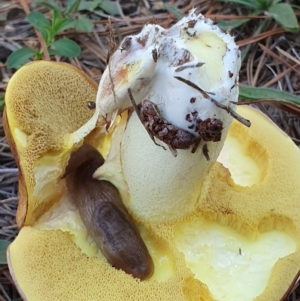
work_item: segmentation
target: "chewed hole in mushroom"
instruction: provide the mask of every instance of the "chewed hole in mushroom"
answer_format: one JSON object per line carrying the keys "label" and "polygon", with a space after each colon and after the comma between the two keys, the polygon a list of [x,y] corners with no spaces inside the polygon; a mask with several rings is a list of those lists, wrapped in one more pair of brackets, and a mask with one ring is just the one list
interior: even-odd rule
{"label": "chewed hole in mushroom", "polygon": [[[194,273],[195,277],[208,286],[215,300],[230,301],[237,300],[250,301],[263,292],[268,283],[273,267],[279,259],[296,251],[296,242],[286,233],[276,230],[258,234],[256,239],[252,240],[242,235],[235,230],[226,226],[222,226],[216,222],[207,220],[202,217],[198,217],[189,221],[180,223],[174,227],[174,241],[179,251],[183,253],[188,267]],[[246,296],[243,291],[247,291]]]}
{"label": "chewed hole in mushroom", "polygon": [[[261,183],[264,179],[267,171],[269,162],[267,153],[262,145],[252,139],[247,133],[246,129],[243,127],[238,127],[234,124],[232,124],[233,129],[229,133],[225,142],[222,150],[217,160],[224,165],[229,171],[234,182],[241,186],[250,186]],[[235,153],[231,153],[233,149]],[[239,163],[243,161],[243,165]],[[234,130],[234,137],[232,134]]]}

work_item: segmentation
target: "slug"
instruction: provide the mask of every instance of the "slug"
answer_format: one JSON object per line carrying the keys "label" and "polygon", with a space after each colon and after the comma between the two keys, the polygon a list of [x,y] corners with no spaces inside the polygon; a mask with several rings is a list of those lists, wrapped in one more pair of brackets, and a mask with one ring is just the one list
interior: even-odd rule
{"label": "slug", "polygon": [[109,182],[104,180],[97,180],[92,177],[95,170],[103,164],[104,160],[100,153],[90,145],[84,144],[76,151],[71,155],[65,171],[66,183],[69,194],[77,207],[82,220],[89,234],[112,266],[142,280],[150,277],[153,273],[154,267],[152,259],[144,242],[139,232],[133,223],[122,201],[119,193],[115,186]]}

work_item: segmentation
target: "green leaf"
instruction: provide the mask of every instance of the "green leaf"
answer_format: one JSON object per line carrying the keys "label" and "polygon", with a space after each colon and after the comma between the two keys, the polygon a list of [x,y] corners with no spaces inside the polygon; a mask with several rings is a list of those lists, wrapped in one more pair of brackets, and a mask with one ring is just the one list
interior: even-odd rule
{"label": "green leaf", "polygon": [[67,15],[71,13],[77,12],[78,10],[79,5],[81,0],[67,0],[67,2],[65,10],[65,14],[67,14]]}
{"label": "green leaf", "polygon": [[241,4],[254,9],[259,9],[260,7],[258,3],[254,0],[228,0],[230,1],[226,0],[217,0],[217,2],[224,2],[228,3],[228,2],[237,4]]}
{"label": "green leaf", "polygon": [[0,110],[3,110],[4,106],[5,106],[4,95],[2,94],[0,94]]}
{"label": "green leaf", "polygon": [[40,28],[40,31],[47,45],[48,46],[51,41],[52,41],[55,36],[56,32],[55,31],[52,27],[46,26],[48,27],[44,27]]}
{"label": "green leaf", "polygon": [[10,244],[10,242],[5,240],[0,240],[0,264],[7,264],[6,256],[6,252],[8,247]]}
{"label": "green leaf", "polygon": [[1,22],[6,21],[7,17],[7,12],[1,12],[0,15],[0,20]]}
{"label": "green leaf", "polygon": [[[219,27],[224,30],[228,30],[230,28],[234,28],[238,27],[247,22],[251,19],[239,19],[224,21],[226,20],[219,21],[218,24]],[[256,16],[262,13],[264,11],[258,10],[256,10],[249,15],[250,16]]]}
{"label": "green leaf", "polygon": [[118,7],[116,2],[115,2],[108,0],[102,0],[100,6],[102,10],[103,10],[107,13],[111,15],[118,15],[119,13]]}
{"label": "green leaf", "polygon": [[7,64],[8,68],[13,69],[17,69],[28,62],[30,58],[34,56],[36,53],[37,52],[29,48],[22,48],[15,51],[9,56],[7,60]]}
{"label": "green leaf", "polygon": [[178,20],[182,19],[184,16],[184,14],[179,10],[175,7],[174,6],[164,2],[164,8],[169,12],[175,16]]}
{"label": "green leaf", "polygon": [[48,51],[49,55],[52,56],[56,55],[60,56],[60,52],[55,49],[53,49],[49,48]]}
{"label": "green leaf", "polygon": [[280,2],[282,0],[256,0],[257,2],[258,3],[259,3],[261,9],[266,10],[268,10],[271,6]]}
{"label": "green leaf", "polygon": [[52,27],[54,27],[54,25],[62,19],[63,19],[63,17],[60,11],[59,11],[55,9],[53,10],[52,11]]}
{"label": "green leaf", "polygon": [[293,32],[298,32],[299,30],[299,26],[294,12],[292,8],[289,4],[285,3],[279,3],[274,5],[273,5],[269,8],[268,13],[271,16],[282,26],[288,31]]}
{"label": "green leaf", "polygon": [[[291,104],[300,107],[300,97],[294,95],[290,93],[270,88],[262,88],[252,87],[240,85],[239,88],[239,97],[246,100],[269,100],[276,101],[281,104]],[[240,102],[243,103],[243,100]]]}
{"label": "green leaf", "polygon": [[61,7],[56,3],[50,0],[45,1],[43,0],[34,0],[34,2],[44,6],[45,7],[49,9],[53,9],[59,11],[61,11]]}
{"label": "green leaf", "polygon": [[30,24],[38,29],[41,27],[51,26],[49,21],[42,13],[38,12],[31,12],[27,15],[27,19]]}
{"label": "green leaf", "polygon": [[79,16],[77,20],[74,21],[74,26],[76,30],[80,31],[84,31],[89,32],[93,30],[94,24],[88,19],[84,17],[80,16]]}
{"label": "green leaf", "polygon": [[70,28],[74,26],[75,26],[75,22],[77,21],[69,18],[62,18],[64,19],[57,20],[55,24],[53,24],[53,28],[56,33],[58,33]]}
{"label": "green leaf", "polygon": [[256,1],[259,5],[260,8],[264,10],[267,10],[272,3],[269,2],[273,0],[271,0],[267,1],[269,0],[256,0]]}
{"label": "green leaf", "polygon": [[40,31],[45,41],[47,41],[49,38],[47,30],[44,28],[51,28],[51,26],[49,20],[45,18],[43,14],[39,12],[32,12],[27,15],[27,19],[29,23]]}
{"label": "green leaf", "polygon": [[230,28],[236,28],[249,21],[251,19],[238,19],[234,20],[227,20],[229,21],[221,20],[217,22],[219,23],[217,23],[220,28],[224,30],[228,30]]}
{"label": "green leaf", "polygon": [[86,10],[91,11],[95,10],[102,2],[104,0],[95,0],[93,1],[81,1],[78,8],[78,11]]}
{"label": "green leaf", "polygon": [[75,42],[67,38],[63,38],[51,43],[51,47],[52,47],[56,50],[58,55],[68,57],[70,58],[79,56],[81,50],[78,44]]}

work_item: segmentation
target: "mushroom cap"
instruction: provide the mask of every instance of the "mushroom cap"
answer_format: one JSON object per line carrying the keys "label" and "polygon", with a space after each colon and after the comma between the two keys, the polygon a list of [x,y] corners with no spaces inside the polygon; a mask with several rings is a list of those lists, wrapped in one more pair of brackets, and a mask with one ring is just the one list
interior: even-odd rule
{"label": "mushroom cap", "polygon": [[95,127],[86,122],[93,117],[93,111],[88,108],[87,102],[95,100],[97,85],[81,71],[69,64],[44,61],[39,61],[28,64],[17,71],[10,81],[6,91],[6,106],[4,122],[4,128],[19,167],[19,188],[20,202],[17,214],[17,222],[18,226],[31,224],[46,210],[53,204],[53,195],[60,196],[63,188],[57,185],[57,180],[63,171],[66,160],[76,144]]}
{"label": "mushroom cap", "polygon": [[[202,188],[195,210],[174,221],[143,224],[138,218],[138,212],[134,213],[135,221],[154,261],[155,271],[150,279],[142,281],[110,266],[90,239],[76,209],[68,197],[62,176],[70,153],[76,148],[75,141],[81,131],[86,143],[91,143],[105,153],[114,140],[110,135],[102,136],[101,128],[97,128],[84,138],[88,131],[82,122],[93,117],[91,112],[65,131],[56,125],[64,126],[68,121],[65,116],[74,117],[72,110],[76,103],[82,110],[80,116],[85,116],[86,102],[95,99],[97,87],[83,74],[76,69],[65,64],[49,62],[38,62],[24,67],[28,72],[19,71],[15,74],[6,96],[8,124],[6,130],[10,142],[25,181],[21,187],[28,195],[28,200],[20,196],[21,205],[28,202],[25,223],[16,239],[8,249],[7,256],[11,274],[24,300],[36,301],[45,300],[200,300],[206,301],[219,300],[268,301],[282,299],[297,278],[300,265],[300,209],[298,202],[300,191],[298,180],[300,173],[300,151],[286,135],[261,113],[249,107],[238,107],[238,113],[253,122],[250,129],[234,120],[218,162],[211,167],[201,184]],[[69,90],[68,99],[72,99],[73,104],[68,106],[65,93],[49,84],[43,88],[44,101],[67,102],[48,119],[48,124],[44,124],[44,118],[32,118],[32,126],[27,128],[23,124],[24,115],[32,116],[31,112],[38,111],[37,117],[51,114],[49,107],[40,102],[40,97],[12,97],[14,91],[31,91],[31,95],[41,95],[34,88],[40,78],[47,78],[52,74],[51,82],[57,85],[65,78],[76,81],[78,87]],[[30,134],[40,124],[45,126],[50,142],[33,149],[43,150],[31,153],[33,157],[28,157],[29,140]],[[43,192],[44,178],[49,178],[55,189],[49,195],[49,203],[32,195],[38,184]],[[31,75],[32,81],[23,86],[32,67],[34,71]],[[44,167],[44,174],[36,173],[37,163]],[[77,91],[80,86],[91,94],[82,94]],[[31,105],[22,107],[25,99],[33,101]],[[15,108],[20,108],[24,114],[13,114]],[[54,76],[59,71],[61,81]],[[58,186],[62,194],[55,194]],[[30,178],[36,179],[32,187]],[[52,143],[58,146],[53,152]],[[57,173],[50,174],[56,167]]]}

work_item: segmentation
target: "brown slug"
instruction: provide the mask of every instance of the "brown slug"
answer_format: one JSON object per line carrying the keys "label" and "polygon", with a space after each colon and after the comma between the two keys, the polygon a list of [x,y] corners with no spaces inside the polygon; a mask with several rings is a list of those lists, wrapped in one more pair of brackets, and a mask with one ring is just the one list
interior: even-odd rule
{"label": "brown slug", "polygon": [[92,178],[94,171],[104,163],[104,159],[98,151],[90,145],[84,144],[76,151],[71,155],[65,172],[66,182],[69,194],[76,205],[78,209],[83,222],[89,234],[102,252],[110,264],[116,268],[121,269],[132,276],[142,280],[150,277],[153,273],[154,267],[152,259],[144,242],[139,232],[132,222],[130,217],[122,201],[119,193],[115,186],[109,182],[104,180],[97,180]]}

